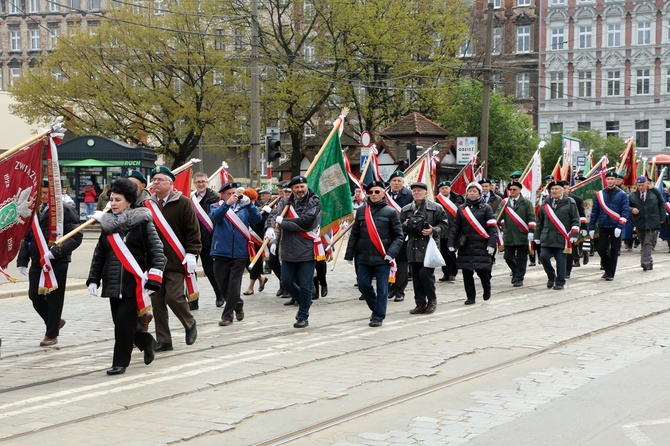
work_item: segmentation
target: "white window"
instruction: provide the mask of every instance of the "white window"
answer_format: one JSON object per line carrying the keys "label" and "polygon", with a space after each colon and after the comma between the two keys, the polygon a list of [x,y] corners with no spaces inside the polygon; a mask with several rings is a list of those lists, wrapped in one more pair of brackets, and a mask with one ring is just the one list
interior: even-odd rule
{"label": "white window", "polygon": [[550,75],[550,99],[562,99],[564,96],[564,72],[551,72]]}
{"label": "white window", "polygon": [[619,121],[606,121],[606,137],[619,137],[619,133],[620,127]]}
{"label": "white window", "polygon": [[9,0],[9,13],[12,14],[20,14],[19,5],[20,0]]}
{"label": "white window", "polygon": [[517,29],[517,38],[516,53],[530,53],[530,26],[518,26]]}
{"label": "white window", "polygon": [[20,30],[11,30],[10,33],[10,51],[21,51],[21,34]]}
{"label": "white window", "polygon": [[304,127],[304,137],[307,138],[315,137],[316,133],[311,125],[306,124]]}
{"label": "white window", "polygon": [[311,45],[306,45],[304,51],[304,57],[306,62],[309,63],[313,63],[315,59],[315,47]]}
{"label": "white window", "polygon": [[493,30],[492,49],[492,54],[496,54],[496,55],[501,53],[502,45],[502,28],[494,28]]}
{"label": "white window", "polygon": [[60,0],[49,0],[48,3],[50,12],[58,12],[59,10],[59,5],[58,1]]}
{"label": "white window", "polygon": [[28,12],[31,13],[35,13],[39,12],[39,0],[29,0],[28,3]]}
{"label": "white window", "polygon": [[607,47],[617,47],[621,46],[621,24],[608,24],[607,31]]}
{"label": "white window", "polygon": [[639,148],[649,148],[649,120],[635,120],[636,138],[636,146]]}
{"label": "white window", "polygon": [[607,71],[606,75],[607,83],[607,96],[621,96],[621,87],[620,89],[621,81],[621,72],[618,70],[611,71]]}
{"label": "white window", "polygon": [[651,22],[638,22],[637,27],[637,45],[646,45],[651,43]]}
{"label": "white window", "polygon": [[55,80],[60,82],[63,78],[62,73],[59,69],[55,69],[52,71],[52,75]]}
{"label": "white window", "polygon": [[214,70],[213,73],[213,85],[224,85],[224,83],[223,74],[218,70]]}
{"label": "white window", "polygon": [[494,6],[494,9],[500,9],[502,6],[502,0],[493,0],[492,2]]}
{"label": "white window", "polygon": [[503,87],[500,74],[495,74],[491,76],[491,87],[493,92],[497,94],[502,94],[503,91]]}
{"label": "white window", "polygon": [[565,5],[565,0],[551,0],[551,5]]}
{"label": "white window", "polygon": [[473,45],[470,39],[468,38],[460,45],[459,50],[459,57],[472,57],[473,55]]}
{"label": "white window", "polygon": [[312,19],[314,16],[314,5],[312,1],[308,0],[304,1],[304,16],[308,19]]}
{"label": "white window", "polygon": [[579,71],[578,74],[578,97],[592,97],[592,71]]}
{"label": "white window", "polygon": [[10,79],[9,78],[10,83],[10,86],[13,86],[14,84],[18,79],[21,75],[21,68],[19,67],[13,67],[9,69]]}
{"label": "white window", "polygon": [[222,29],[216,29],[215,32],[214,49],[217,50],[225,50],[225,37],[224,30]]}
{"label": "white window", "polygon": [[100,10],[100,0],[90,0],[90,9],[93,10]]}
{"label": "white window", "polygon": [[76,11],[81,10],[81,0],[71,0],[71,9]]}
{"label": "white window", "polygon": [[579,26],[579,48],[592,48],[592,25]]}
{"label": "white window", "polygon": [[520,73],[516,75],[516,99],[528,99],[530,96],[530,73]]}
{"label": "white window", "polygon": [[154,15],[161,15],[164,13],[164,9],[163,0],[154,0],[153,5],[154,11]]}
{"label": "white window", "polygon": [[[666,131],[665,146],[666,148],[670,147],[670,120],[666,120]],[[1,88],[1,81],[0,83],[0,90]]]}
{"label": "white window", "polygon": [[41,34],[39,29],[31,29],[29,30],[30,38],[30,50],[35,51],[40,50],[41,48]]}
{"label": "white window", "polygon": [[234,38],[234,50],[238,52],[242,51],[244,47],[244,42],[241,29],[236,29],[234,33],[235,33]]}
{"label": "white window", "polygon": [[51,50],[55,49],[57,45],[59,39],[60,33],[60,29],[58,28],[49,28],[49,42],[48,49]]}
{"label": "white window", "polygon": [[668,68],[666,74],[666,93],[670,93],[670,68]]}
{"label": "white window", "polygon": [[551,48],[555,50],[563,50],[565,41],[565,28],[553,28],[551,31]]}
{"label": "white window", "polygon": [[636,95],[648,95],[650,92],[650,69],[636,69]]}
{"label": "white window", "polygon": [[531,1],[529,0],[518,0],[517,2],[517,6],[531,6]]}

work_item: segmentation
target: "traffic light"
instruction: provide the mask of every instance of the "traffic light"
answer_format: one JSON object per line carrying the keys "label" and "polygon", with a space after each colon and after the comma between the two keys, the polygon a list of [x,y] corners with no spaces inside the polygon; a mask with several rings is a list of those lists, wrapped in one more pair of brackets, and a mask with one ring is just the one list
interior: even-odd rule
{"label": "traffic light", "polygon": [[265,147],[268,163],[271,163],[281,157],[280,148],[281,143],[279,139],[275,139],[274,135],[270,136],[266,136]]}
{"label": "traffic light", "polygon": [[416,160],[417,156],[417,145],[412,143],[407,143],[406,145],[407,153],[407,157],[409,161],[410,165],[412,163]]}

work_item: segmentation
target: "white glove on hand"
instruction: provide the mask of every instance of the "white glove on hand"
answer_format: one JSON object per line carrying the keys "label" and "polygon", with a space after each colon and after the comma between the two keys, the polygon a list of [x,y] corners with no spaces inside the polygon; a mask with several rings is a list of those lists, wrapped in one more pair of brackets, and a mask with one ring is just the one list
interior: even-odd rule
{"label": "white glove on hand", "polygon": [[448,247],[448,249],[450,252],[454,252],[456,251],[455,247]]}
{"label": "white glove on hand", "polygon": [[18,267],[18,270],[21,275],[27,276],[28,274],[27,267],[26,267],[20,266],[22,267]]}
{"label": "white glove on hand", "polygon": [[261,210],[266,213],[269,214],[273,211],[272,210],[268,205],[264,205],[266,206],[263,206]]}
{"label": "white glove on hand", "polygon": [[488,255],[492,256],[494,254],[495,250],[495,248],[493,247],[487,247],[487,251]]}
{"label": "white glove on hand", "polygon": [[588,231],[586,229],[582,229],[580,232],[580,234],[583,236],[581,237],[586,237],[588,235]]}
{"label": "white glove on hand", "polygon": [[247,195],[243,195],[241,201],[242,205],[246,205],[250,204],[251,200],[250,199]]}
{"label": "white glove on hand", "polygon": [[390,263],[394,260],[393,258],[388,255],[387,254],[384,258],[384,260],[388,261]]}
{"label": "white glove on hand", "polygon": [[615,228],[614,232],[614,236],[615,238],[619,238],[621,236],[622,230],[619,228]]}
{"label": "white glove on hand", "polygon": [[275,221],[277,225],[280,225],[283,220],[283,217],[281,215],[277,215],[279,216],[276,216]]}
{"label": "white glove on hand", "polygon": [[270,252],[272,255],[276,255],[277,247],[277,245],[275,244],[271,244],[270,247]]}
{"label": "white glove on hand", "polygon": [[537,245],[540,245],[541,244],[541,240],[539,239],[534,239],[534,243]]}
{"label": "white glove on hand", "polygon": [[100,222],[102,218],[105,213],[102,211],[95,211],[91,216],[91,218],[95,219],[96,221]]}
{"label": "white glove on hand", "polygon": [[577,234],[571,234],[570,237],[570,242],[574,244],[578,239],[578,238]]}
{"label": "white glove on hand", "polygon": [[529,242],[533,242],[534,240],[534,233],[530,232],[527,235],[528,240]]}
{"label": "white glove on hand", "polygon": [[272,241],[276,239],[276,237],[275,230],[272,228],[268,228],[265,233],[265,238],[266,238]]}
{"label": "white glove on hand", "polygon": [[92,283],[88,285],[88,290],[90,294],[97,297],[97,293],[98,285],[94,283]]}
{"label": "white glove on hand", "polygon": [[197,266],[196,256],[195,255],[191,253],[187,253],[185,256],[184,263],[187,267],[187,271],[189,274],[194,273],[196,272]]}
{"label": "white glove on hand", "polygon": [[590,230],[589,233],[590,238],[593,239],[595,234],[595,231],[594,230]]}

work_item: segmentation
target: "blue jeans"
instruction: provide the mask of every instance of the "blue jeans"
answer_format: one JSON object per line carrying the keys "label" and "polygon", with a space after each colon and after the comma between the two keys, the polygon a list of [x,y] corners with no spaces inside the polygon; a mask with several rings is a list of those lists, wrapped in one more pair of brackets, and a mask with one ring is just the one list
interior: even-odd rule
{"label": "blue jeans", "polygon": [[[390,271],[390,264],[382,265],[369,265],[359,263],[357,272],[358,276],[358,282],[359,290],[364,297],[369,308],[372,312],[370,320],[380,322],[384,320],[387,306],[388,282]],[[373,274],[376,279],[377,290],[376,294],[372,283]]]}
{"label": "blue jeans", "polygon": [[281,266],[281,286],[287,292],[298,302],[299,306],[296,318],[298,320],[307,320],[309,316],[309,309],[312,303],[312,298],[313,276],[315,269],[315,260],[300,262],[282,261]]}
{"label": "blue jeans", "polygon": [[94,202],[92,203],[85,203],[87,218],[95,212],[96,203]]}
{"label": "blue jeans", "polygon": [[[561,286],[565,285],[566,265],[566,254],[563,252],[564,248],[553,248],[542,246],[541,245],[540,260],[549,280],[555,280],[555,285],[559,285]],[[556,261],[556,270],[552,267],[551,260],[554,257]]]}

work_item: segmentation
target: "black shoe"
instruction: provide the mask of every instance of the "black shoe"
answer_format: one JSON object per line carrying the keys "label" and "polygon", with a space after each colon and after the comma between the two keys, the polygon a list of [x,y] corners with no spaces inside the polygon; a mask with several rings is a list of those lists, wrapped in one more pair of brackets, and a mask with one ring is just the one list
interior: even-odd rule
{"label": "black shoe", "polygon": [[445,282],[449,280],[449,277],[448,277],[445,275],[438,279],[439,282]]}
{"label": "black shoe", "polygon": [[648,266],[648,270],[653,270],[653,264],[649,264]]}
{"label": "black shoe", "polygon": [[221,297],[217,297],[216,300],[216,307],[223,307],[223,306],[225,303],[224,299]]}
{"label": "black shoe", "polygon": [[531,262],[530,261],[529,266],[533,267],[537,265],[536,264],[535,262]]}
{"label": "black shoe", "polygon": [[612,281],[615,279],[612,277],[605,277],[605,280],[608,281]]}
{"label": "black shoe", "polygon": [[292,326],[295,328],[306,328],[309,324],[307,320],[297,320],[297,322]]}
{"label": "black shoe", "polygon": [[553,288],[555,279],[549,279],[547,282],[547,288]]}
{"label": "black shoe", "polygon": [[288,306],[297,305],[297,301],[295,299],[291,298],[292,299],[288,301],[283,304],[284,306]]}
{"label": "black shoe", "polygon": [[522,287],[523,285],[523,281],[518,281],[513,284],[513,287]]}
{"label": "black shoe", "polygon": [[321,294],[320,292],[321,297],[326,297],[328,294],[328,289],[327,285],[323,285],[321,289]]}
{"label": "black shoe", "polygon": [[375,320],[371,321],[369,323],[370,328],[371,327],[381,327],[382,325],[382,321],[378,321]]}
{"label": "black shoe", "polygon": [[172,351],[173,347],[172,343],[168,343],[158,342],[154,350],[155,352]]}
{"label": "black shoe", "polygon": [[190,328],[186,330],[185,341],[187,345],[191,345],[194,344],[197,338],[197,331],[196,322],[195,320]]}
{"label": "black shoe", "polygon": [[109,369],[106,371],[107,375],[117,375],[125,373],[126,368],[125,367],[117,366],[113,366],[113,367]]}
{"label": "black shoe", "polygon": [[583,255],[583,264],[586,265],[589,263],[590,257],[589,253],[586,253],[586,251]]}
{"label": "black shoe", "polygon": [[570,274],[566,274],[565,277],[565,279],[570,279],[570,277],[571,279]]}
{"label": "black shoe", "polygon": [[603,279],[607,279],[608,275],[607,277],[607,273],[605,273],[600,277]]}
{"label": "black shoe", "polygon": [[448,281],[448,282],[453,283],[455,282],[456,277],[454,276],[449,276]]}
{"label": "black shoe", "polygon": [[199,303],[197,298],[196,300],[192,301],[189,302],[189,308],[191,311],[200,309],[199,308]]}
{"label": "black shoe", "polygon": [[426,305],[417,305],[415,308],[409,311],[410,314],[423,314],[425,313]]}
{"label": "black shoe", "polygon": [[554,287],[553,285],[553,290],[563,290],[564,288],[564,286],[562,285],[555,285]]}
{"label": "black shoe", "polygon": [[641,265],[643,270],[643,271],[647,271],[648,269],[648,268],[647,264],[643,264]]}
{"label": "black shoe", "polygon": [[[359,300],[364,301],[365,299],[364,295],[361,294],[359,297]],[[389,297],[390,300],[392,297]]]}
{"label": "black shoe", "polygon": [[573,263],[573,267],[581,267],[581,266],[578,260],[574,262]]}
{"label": "black shoe", "polygon": [[394,298],[395,303],[396,302],[400,302],[404,301],[404,295],[399,295]]}
{"label": "black shoe", "polygon": [[144,350],[144,362],[147,366],[148,365],[152,363],[155,357],[155,353],[157,346],[156,342],[152,337],[150,345]]}
{"label": "black shoe", "polygon": [[259,279],[259,284],[258,291],[260,292],[264,291],[265,286],[269,280],[270,279],[266,277],[264,281],[260,280]]}
{"label": "black shoe", "polygon": [[316,300],[319,299],[319,291],[318,287],[313,287],[312,292],[312,300]]}
{"label": "black shoe", "polygon": [[464,305],[471,305],[475,304],[475,300],[469,300],[469,299],[464,302]]}
{"label": "black shoe", "polygon": [[276,296],[279,297],[283,297],[283,296],[285,293],[283,288],[281,286],[276,293]]}
{"label": "black shoe", "polygon": [[484,294],[483,296],[483,300],[486,301],[488,301],[490,299],[491,295],[489,294]]}

